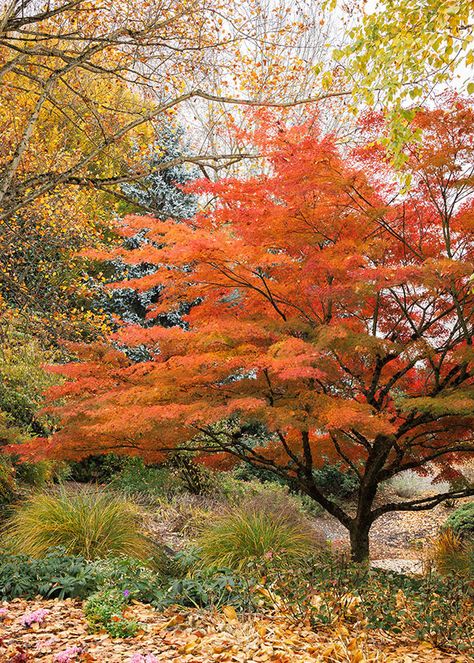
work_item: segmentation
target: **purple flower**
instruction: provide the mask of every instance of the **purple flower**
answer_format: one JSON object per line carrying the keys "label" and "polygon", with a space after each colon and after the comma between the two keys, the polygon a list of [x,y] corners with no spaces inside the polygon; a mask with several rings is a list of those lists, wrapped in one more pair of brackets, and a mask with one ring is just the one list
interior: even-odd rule
{"label": "purple flower", "polygon": [[54,655],[54,660],[57,663],[68,663],[72,660],[83,651],[81,647],[75,646],[68,648]]}
{"label": "purple flower", "polygon": [[41,624],[49,613],[49,611],[42,608],[22,616],[21,623],[24,627],[31,627],[33,623]]}
{"label": "purple flower", "polygon": [[127,589],[126,588],[123,592],[123,596],[126,598],[128,598],[130,594],[130,591]]}

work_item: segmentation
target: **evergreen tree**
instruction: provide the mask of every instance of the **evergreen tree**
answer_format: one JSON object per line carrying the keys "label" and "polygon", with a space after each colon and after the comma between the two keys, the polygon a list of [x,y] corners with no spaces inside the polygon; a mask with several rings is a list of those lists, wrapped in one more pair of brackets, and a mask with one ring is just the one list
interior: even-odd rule
{"label": "evergreen tree", "polygon": [[184,131],[181,127],[163,126],[160,130],[156,140],[149,150],[148,158],[152,173],[136,183],[123,184],[122,190],[129,199],[136,201],[138,205],[153,213],[157,217],[162,219],[171,217],[177,219],[189,219],[197,212],[197,201],[196,196],[183,192],[182,187],[197,177],[196,168],[190,168],[180,162],[162,170],[163,165],[168,162],[172,163],[186,155],[188,150],[182,139]]}
{"label": "evergreen tree", "polygon": [[[189,149],[183,140],[184,129],[163,124],[150,150],[148,156],[151,166],[151,174],[137,182],[123,185],[122,189],[127,198],[135,201],[140,208],[145,208],[158,218],[164,219],[171,218],[178,220],[191,218],[197,212],[197,196],[183,191],[182,187],[197,177],[197,169],[175,162],[185,156]],[[104,306],[108,312],[117,315],[126,322],[140,325],[157,324],[167,327],[184,324],[181,316],[189,311],[189,305],[181,306],[178,310],[163,314],[153,321],[146,321],[146,314],[150,305],[158,301],[162,288],[158,286],[144,292],[139,292],[130,288],[114,290],[110,293]],[[117,262],[114,271],[114,280],[141,278],[156,271],[156,266],[146,263],[130,266]],[[140,232],[124,241],[124,247],[131,251],[149,243],[145,232]],[[175,164],[163,170],[163,165],[169,162]]]}

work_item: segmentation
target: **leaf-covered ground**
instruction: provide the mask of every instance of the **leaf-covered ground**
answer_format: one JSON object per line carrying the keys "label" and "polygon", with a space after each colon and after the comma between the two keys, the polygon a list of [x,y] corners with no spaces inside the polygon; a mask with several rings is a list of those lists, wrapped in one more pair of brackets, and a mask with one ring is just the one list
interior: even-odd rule
{"label": "leaf-covered ground", "polygon": [[[128,662],[132,660],[149,661],[191,663],[221,662],[258,663],[269,661],[276,663],[344,662],[355,663],[382,661],[405,663],[425,662],[466,663],[473,660],[464,655],[446,653],[433,648],[427,643],[415,643],[408,634],[394,637],[383,632],[365,632],[354,626],[351,632],[344,627],[330,627],[314,631],[304,624],[296,625],[283,617],[238,617],[232,608],[225,608],[220,614],[194,610],[157,612],[150,606],[135,604],[130,607],[131,616],[143,623],[143,629],[136,637],[125,640],[113,640],[105,633],[89,634],[81,603],[77,600],[26,601],[19,599],[1,605],[0,638],[0,661],[7,663],[19,663],[34,661],[65,663],[76,661],[111,663]],[[29,627],[23,625],[24,614],[41,608],[47,611],[43,622]]]}
{"label": "leaf-covered ground", "polygon": [[[370,538],[371,560],[392,559],[407,559],[416,560],[424,558],[427,552],[427,545],[437,534],[441,526],[452,512],[463,504],[473,500],[471,498],[457,500],[453,506],[441,504],[431,510],[414,512],[402,511],[386,514],[375,522],[371,530]],[[328,539],[344,548],[348,548],[348,537],[347,532],[337,520],[327,513],[314,519],[317,526]],[[433,493],[423,493],[415,497],[425,497]]]}

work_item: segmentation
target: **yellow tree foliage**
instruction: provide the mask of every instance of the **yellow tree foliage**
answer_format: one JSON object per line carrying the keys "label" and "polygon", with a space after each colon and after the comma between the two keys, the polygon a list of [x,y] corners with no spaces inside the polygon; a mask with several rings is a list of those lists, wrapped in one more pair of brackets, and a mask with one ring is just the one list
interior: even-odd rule
{"label": "yellow tree foliage", "polygon": [[[412,135],[410,124],[416,110],[410,107],[425,105],[432,94],[442,87],[453,83],[458,75],[463,88],[462,93],[474,94],[472,67],[474,63],[474,5],[471,0],[378,0],[370,9],[365,1],[350,9],[356,14],[360,10],[361,19],[349,33],[349,42],[334,52],[335,58],[341,61],[354,101],[354,111],[362,103],[371,107],[379,103],[387,109],[390,120],[390,134],[387,140],[391,147],[396,166],[404,162],[403,146]],[[327,4],[335,11],[337,4],[335,0]]]}
{"label": "yellow tree foliage", "polygon": [[[276,63],[283,47],[290,47],[296,35],[306,31],[305,13],[285,18],[284,1],[271,6],[264,0],[228,3],[223,0],[183,0],[178,4],[169,0],[121,0],[105,4],[97,0],[41,0],[32,4],[29,0],[10,0],[0,17],[0,62],[1,104],[4,109],[0,124],[5,143],[0,160],[0,218],[7,218],[30,202],[61,185],[109,187],[143,175],[134,165],[134,151],[129,149],[149,131],[150,124],[174,114],[183,102],[198,99],[249,104],[292,105],[302,103],[303,99],[283,97],[291,88],[280,83],[286,75],[291,82],[311,67],[293,54],[282,67]],[[251,72],[254,63],[257,73],[268,59],[273,71],[265,74],[266,95],[255,94],[253,99],[236,99],[229,94],[236,91],[233,77],[241,75],[246,91],[255,92],[259,86],[248,84],[256,78]],[[268,23],[274,14],[276,23]]]}
{"label": "yellow tree foliage", "polygon": [[[62,175],[73,168],[78,159],[94,150],[104,132],[114,130],[119,106],[124,114],[147,106],[124,82],[86,70],[76,70],[55,90],[54,97],[45,100],[40,113],[32,123],[39,92],[38,83],[27,78],[14,67],[5,74],[0,93],[0,123],[3,139],[0,149],[0,172],[6,185],[26,127],[31,123],[30,137],[5,191],[3,216],[0,220],[0,292],[9,306],[28,316],[32,328],[37,333],[47,331],[47,337],[84,337],[104,330],[104,317],[98,312],[92,313],[87,305],[88,279],[76,255],[80,249],[98,245],[108,230],[115,203],[101,187],[77,181],[62,182]],[[89,176],[102,179],[130,171],[135,155],[146,148],[152,134],[151,125],[143,125],[125,135],[123,139],[104,150],[86,167]],[[41,69],[43,62],[40,57],[30,60],[29,70]]]}

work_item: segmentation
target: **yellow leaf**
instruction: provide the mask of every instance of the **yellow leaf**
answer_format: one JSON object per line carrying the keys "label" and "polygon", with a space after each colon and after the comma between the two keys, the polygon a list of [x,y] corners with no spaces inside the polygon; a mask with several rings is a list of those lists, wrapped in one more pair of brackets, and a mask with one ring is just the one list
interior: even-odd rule
{"label": "yellow leaf", "polygon": [[191,653],[196,647],[198,643],[197,641],[193,641],[184,645],[178,649],[178,653],[184,654]]}
{"label": "yellow leaf", "polygon": [[174,616],[169,620],[160,626],[161,629],[165,629],[174,626],[183,622],[184,622],[184,618],[181,614],[177,614]]}
{"label": "yellow leaf", "polygon": [[237,620],[237,614],[235,608],[232,606],[224,606],[223,608],[223,612],[226,617],[229,621],[233,621]]}
{"label": "yellow leaf", "polygon": [[255,628],[258,634],[263,638],[266,636],[267,632],[267,626],[262,622],[258,622],[255,624]]}
{"label": "yellow leaf", "polygon": [[322,88],[327,91],[331,86],[333,79],[332,73],[329,71],[323,74],[321,81]]}

